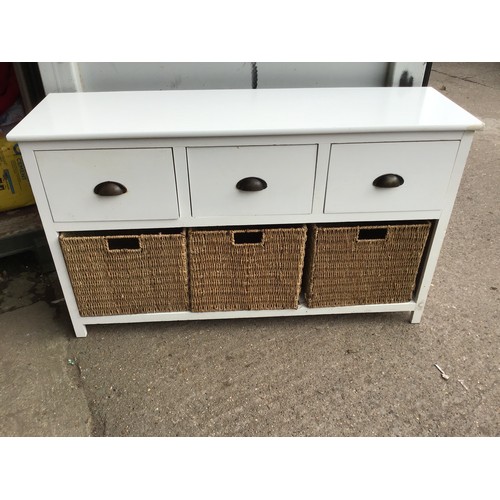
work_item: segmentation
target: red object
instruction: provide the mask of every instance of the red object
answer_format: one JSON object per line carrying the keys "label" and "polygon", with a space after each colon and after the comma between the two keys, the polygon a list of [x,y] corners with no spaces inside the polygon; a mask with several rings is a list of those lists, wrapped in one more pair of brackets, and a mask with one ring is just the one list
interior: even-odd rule
{"label": "red object", "polygon": [[15,102],[19,95],[19,89],[16,77],[12,63],[0,62],[0,115],[7,111]]}

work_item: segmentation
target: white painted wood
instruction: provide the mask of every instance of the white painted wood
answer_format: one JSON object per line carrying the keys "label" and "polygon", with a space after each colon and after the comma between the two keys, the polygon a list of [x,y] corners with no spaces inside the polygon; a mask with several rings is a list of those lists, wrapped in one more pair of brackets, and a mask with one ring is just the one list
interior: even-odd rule
{"label": "white painted wood", "polygon": [[[402,108],[396,120],[396,104],[411,103],[398,89],[392,89],[380,103],[381,93],[336,93],[335,99],[344,99],[338,115],[332,114],[329,92],[322,97],[276,91],[277,105],[254,95],[257,113],[249,112],[247,123],[239,114],[234,124],[213,114],[214,127],[200,131],[208,122],[205,116],[193,112],[201,97],[192,95],[193,101],[179,97],[192,121],[188,127],[180,120],[178,130],[172,122],[160,126],[156,118],[175,115],[153,112],[155,99],[141,101],[149,106],[149,123],[145,114],[137,116],[144,129],[129,124],[118,126],[125,116],[109,114],[123,98],[111,93],[86,106],[77,94],[66,100],[66,110],[59,104],[28,116],[10,138],[39,138],[35,141],[21,141],[21,150],[76,335],[83,338],[90,324],[179,320],[407,311],[415,324],[420,321],[475,129],[483,125],[454,104],[450,105],[437,93],[420,93],[420,109],[409,107],[408,114]],[[77,231],[207,226],[229,226],[310,223],[383,222],[419,219],[436,221],[430,249],[425,259],[422,276],[413,301],[397,304],[376,304],[308,310],[302,303],[297,310],[273,311],[236,311],[217,313],[181,312],[82,318],[79,313],[58,239],[60,231]],[[247,211],[240,209],[221,186],[232,175],[245,173],[256,165],[263,167],[260,176],[272,176],[279,171],[291,183],[285,192],[294,196],[283,199],[282,192],[273,193],[272,199]],[[116,180],[140,191],[130,204],[114,211],[95,208],[94,202],[81,197],[103,180]],[[371,183],[381,167],[399,168],[408,189],[400,198],[375,198],[359,189],[360,182]],[[289,108],[290,129],[281,128],[272,116],[265,120],[265,113]],[[236,108],[251,110],[249,96],[234,100]],[[204,199],[204,190],[212,180],[217,197]],[[55,122],[69,123],[69,140],[60,135],[62,128]],[[173,192],[175,207],[164,205],[164,198]],[[323,121],[329,123],[329,132],[320,132],[315,127]],[[315,100],[318,106],[306,113],[305,105]],[[367,121],[353,125],[352,119],[364,117]],[[306,198],[308,210],[297,214],[297,207],[304,207]],[[108,176],[125,174],[131,177],[112,179]],[[160,99],[155,102],[160,108],[165,102]],[[354,115],[347,120],[348,107]],[[331,210],[336,213],[324,213],[324,206]],[[298,112],[303,112],[301,127]],[[380,123],[374,125],[377,112]],[[222,130],[223,121],[229,129]],[[102,109],[95,107],[101,101]]]}
{"label": "white painted wood", "polygon": [[240,216],[183,217],[178,219],[165,220],[121,221],[75,222],[54,223],[54,227],[59,231],[97,231],[131,229],[135,230],[157,228],[194,227],[221,226],[244,226],[259,225],[329,223],[383,221],[419,220],[424,219],[436,219],[440,217],[442,211],[417,211],[413,212],[390,212],[321,214],[291,215],[287,214],[281,215],[258,216],[254,215]]}
{"label": "white painted wood", "polygon": [[[330,144],[376,142],[404,142],[461,140],[464,131],[455,131],[391,132],[367,133],[309,134],[288,135],[236,136],[194,137],[133,138],[134,148],[214,147],[221,146],[240,146],[310,144],[326,143],[330,149]],[[24,146],[29,145],[30,148],[38,151],[45,150],[111,149],[131,149],[131,139],[116,138],[101,140],[68,140],[40,141],[21,141]]]}
{"label": "white painted wood", "polygon": [[[303,214],[311,213],[312,206],[317,150],[317,145],[289,145],[285,146],[255,146],[233,147],[187,148],[190,190],[193,217],[260,215]],[[260,178],[268,185],[261,191],[242,191],[236,188],[239,181],[250,177]]]}
{"label": "white painted wood", "polygon": [[[320,142],[318,145],[318,151],[313,201],[312,220],[307,220],[302,222],[313,222],[317,221],[317,216],[322,216],[324,211],[324,205],[325,193],[329,164],[330,152],[331,146],[329,142]],[[326,136],[330,138],[335,136]]]}
{"label": "white painted wood", "polygon": [[391,312],[412,312],[415,308],[415,302],[411,302],[388,304],[376,304],[332,307],[324,308],[308,308],[302,304],[296,309],[270,310],[257,310],[202,312],[197,313],[188,311],[127,315],[84,317],[81,319],[86,325],[99,324],[126,323],[167,321],[202,320],[248,318],[264,317],[295,316],[328,315],[337,314]]}
{"label": "white painted wood", "polygon": [[[161,219],[173,219],[178,217],[178,205],[172,153],[171,149],[96,149],[92,150],[42,151],[35,152],[54,222],[80,221],[99,221]],[[127,193],[117,196],[100,196],[94,193],[94,189],[100,182],[113,181],[123,184],[127,189]]]}
{"label": "white painted wood", "polygon": [[[355,144],[332,144],[324,213],[360,212],[385,212],[389,211],[400,212],[426,210],[440,210],[444,204],[446,191],[450,179],[459,145],[459,141],[437,141],[431,142],[381,143]],[[386,174],[398,174],[405,180],[401,186],[393,188],[380,188],[373,185],[374,179]]]}
{"label": "white painted wood", "polygon": [[37,208],[40,216],[59,281],[64,296],[68,311],[75,333],[76,337],[85,337],[87,333],[86,327],[79,314],[76,302],[60,245],[58,240],[59,234],[53,223],[52,218],[45,194],[44,187],[39,172],[35,156],[33,151],[28,144],[20,144],[24,164],[28,174],[31,188],[37,203]]}
{"label": "white painted wood", "polygon": [[[177,227],[184,225],[179,221],[184,220],[191,220],[191,204],[189,190],[189,179],[186,152],[186,148],[181,146],[174,146],[173,148],[175,173],[178,197],[179,211],[179,219],[176,221],[169,221]],[[174,227],[169,224],[168,227]]]}
{"label": "white painted wood", "polygon": [[416,307],[411,316],[411,323],[419,323],[421,320],[435,270],[450,218],[460,184],[460,182],[472,142],[473,132],[466,132],[460,146],[456,160],[454,171],[447,190],[445,207],[435,229],[431,245],[428,253],[424,259],[423,273],[415,295]]}
{"label": "white painted wood", "polygon": [[480,121],[432,88],[380,88],[245,89],[217,90],[72,93],[50,94],[19,124],[8,135],[10,141],[34,141],[176,137],[208,137],[268,135],[427,131],[475,130],[484,126]]}

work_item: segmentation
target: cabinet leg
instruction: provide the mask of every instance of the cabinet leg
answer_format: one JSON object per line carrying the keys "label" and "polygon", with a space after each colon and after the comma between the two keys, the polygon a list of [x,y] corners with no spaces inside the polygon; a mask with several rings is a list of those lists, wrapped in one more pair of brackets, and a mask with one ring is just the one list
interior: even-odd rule
{"label": "cabinet leg", "polygon": [[421,320],[423,313],[423,308],[419,308],[412,312],[411,311],[410,319],[410,323],[415,324],[417,324],[421,322]]}
{"label": "cabinet leg", "polygon": [[75,333],[76,337],[82,338],[87,336],[87,327],[86,325],[81,323],[73,322],[73,326]]}

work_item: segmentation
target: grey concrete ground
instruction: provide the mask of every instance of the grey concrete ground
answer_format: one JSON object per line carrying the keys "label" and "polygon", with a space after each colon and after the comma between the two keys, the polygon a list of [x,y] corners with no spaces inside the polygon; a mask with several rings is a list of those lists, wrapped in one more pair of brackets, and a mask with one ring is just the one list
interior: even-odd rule
{"label": "grey concrete ground", "polygon": [[[90,327],[87,339],[75,339],[64,306],[51,304],[55,294],[45,294],[42,278],[33,270],[3,273],[0,342],[0,436],[488,436],[500,436],[499,346],[500,274],[500,63],[434,63],[430,84],[484,121],[487,127],[476,135],[421,325],[410,325],[406,314],[379,314],[326,317],[253,319]],[[451,378],[445,381],[434,366],[437,362]]]}

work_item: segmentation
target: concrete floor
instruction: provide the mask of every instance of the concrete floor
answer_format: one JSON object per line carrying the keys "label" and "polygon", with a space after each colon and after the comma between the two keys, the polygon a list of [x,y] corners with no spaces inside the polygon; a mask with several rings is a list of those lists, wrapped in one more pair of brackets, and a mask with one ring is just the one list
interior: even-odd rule
{"label": "concrete floor", "polygon": [[[252,319],[89,327],[87,339],[75,339],[64,305],[52,303],[57,294],[50,290],[50,277],[40,275],[32,261],[23,267],[23,256],[0,260],[1,281],[0,334],[0,436],[500,436],[499,346],[500,276],[500,145],[500,63],[434,63],[430,84],[485,122],[486,128],[476,134],[421,325],[410,325],[406,314],[351,315],[327,317]],[[433,363],[440,365],[451,378],[443,380]]]}

